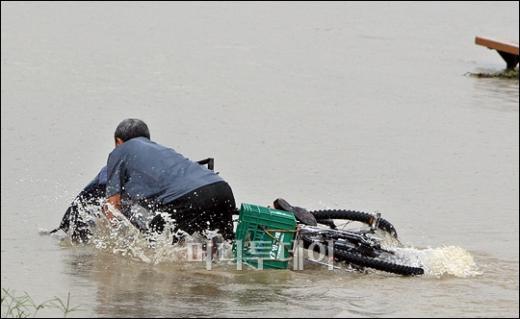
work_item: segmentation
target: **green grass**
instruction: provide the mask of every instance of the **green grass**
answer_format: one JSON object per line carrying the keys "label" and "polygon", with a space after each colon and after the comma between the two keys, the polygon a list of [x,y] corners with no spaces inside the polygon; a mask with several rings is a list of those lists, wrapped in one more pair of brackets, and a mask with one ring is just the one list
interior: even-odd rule
{"label": "green grass", "polygon": [[16,293],[2,287],[1,296],[1,318],[23,318],[36,317],[36,314],[43,308],[55,309],[61,312],[64,318],[73,311],[79,311],[79,306],[71,307],[70,300],[70,293],[68,293],[67,298],[65,302],[57,296],[53,298],[37,304],[25,291],[22,295],[16,295]]}
{"label": "green grass", "polygon": [[493,73],[470,73],[470,75],[475,77],[482,78],[491,78],[512,79],[519,79],[519,70],[520,69],[517,68],[513,69],[507,69],[499,72]]}

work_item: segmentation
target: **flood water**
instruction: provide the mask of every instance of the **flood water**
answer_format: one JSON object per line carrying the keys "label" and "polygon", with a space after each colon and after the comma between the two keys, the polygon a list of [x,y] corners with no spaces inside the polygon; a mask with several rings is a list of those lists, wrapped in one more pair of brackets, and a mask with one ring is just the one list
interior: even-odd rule
{"label": "flood water", "polygon": [[[506,65],[496,53],[474,44],[476,34],[518,42],[518,2],[468,3],[275,4],[69,3],[2,3],[1,20],[1,287],[30,294],[36,302],[71,294],[71,304],[82,308],[70,316],[104,317],[137,316],[310,316],[314,317],[379,316],[478,316],[519,317],[519,80],[479,79],[465,73],[500,70]],[[232,185],[237,201],[267,205],[278,196],[309,209],[342,208],[379,212],[396,226],[402,242],[429,266],[425,276],[409,278],[377,272],[364,274],[311,266],[302,271],[237,271],[232,265],[220,264],[207,272],[205,264],[166,259],[151,263],[96,245],[74,246],[59,237],[40,234],[57,226],[71,199],[97,174],[113,147],[112,135],[117,124],[129,116],[143,119],[150,127],[152,139],[174,148],[193,160],[214,156],[217,171]],[[45,309],[40,315],[61,315]]]}

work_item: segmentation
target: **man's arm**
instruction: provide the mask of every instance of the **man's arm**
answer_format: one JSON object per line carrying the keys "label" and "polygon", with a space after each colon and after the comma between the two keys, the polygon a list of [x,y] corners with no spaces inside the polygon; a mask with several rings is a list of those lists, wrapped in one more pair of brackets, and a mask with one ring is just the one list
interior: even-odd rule
{"label": "man's arm", "polygon": [[121,215],[120,211],[121,207],[121,194],[123,187],[122,183],[125,169],[124,168],[124,156],[119,148],[116,148],[109,156],[107,163],[107,178],[106,195],[107,199],[103,207],[103,211],[109,220],[113,219],[114,215]]}

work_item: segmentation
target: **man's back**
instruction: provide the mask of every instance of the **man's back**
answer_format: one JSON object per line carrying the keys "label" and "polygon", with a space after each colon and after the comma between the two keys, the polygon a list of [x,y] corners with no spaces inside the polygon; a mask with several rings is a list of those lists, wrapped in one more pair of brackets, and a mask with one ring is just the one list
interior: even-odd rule
{"label": "man's back", "polygon": [[213,172],[186,158],[172,149],[163,146],[151,141],[145,137],[137,137],[129,140],[115,148],[109,156],[108,165],[107,197],[117,194],[121,194],[135,200],[151,200],[159,204],[166,204],[198,188],[218,182],[223,181],[220,177]]}

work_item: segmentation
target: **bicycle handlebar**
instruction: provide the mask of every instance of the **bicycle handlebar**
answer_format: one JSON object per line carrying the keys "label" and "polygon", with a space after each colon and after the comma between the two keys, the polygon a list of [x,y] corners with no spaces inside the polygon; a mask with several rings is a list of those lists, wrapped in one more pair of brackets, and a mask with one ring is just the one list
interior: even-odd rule
{"label": "bicycle handlebar", "polygon": [[196,162],[201,165],[205,165],[207,164],[209,170],[214,170],[214,158],[208,158],[204,159]]}

